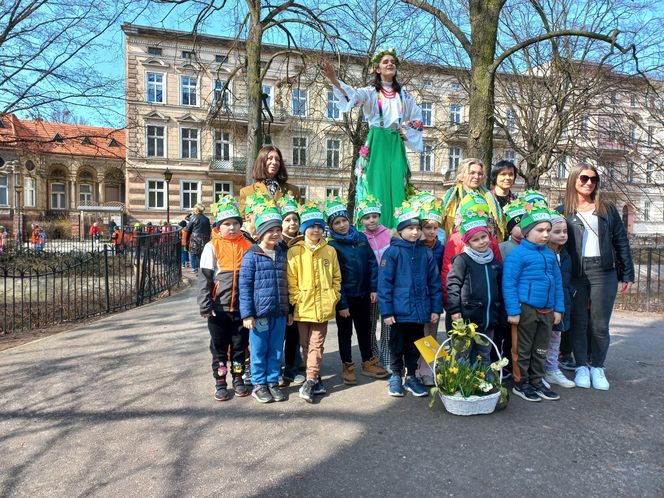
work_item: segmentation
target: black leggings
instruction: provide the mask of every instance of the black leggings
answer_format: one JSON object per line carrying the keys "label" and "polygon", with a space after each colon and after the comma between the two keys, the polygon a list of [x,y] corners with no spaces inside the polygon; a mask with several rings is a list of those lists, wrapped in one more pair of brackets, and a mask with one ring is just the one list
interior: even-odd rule
{"label": "black leggings", "polygon": [[342,362],[348,363],[352,362],[351,343],[353,324],[354,323],[361,356],[363,362],[370,360],[373,356],[371,340],[372,325],[371,324],[371,313],[372,309],[369,295],[355,297],[347,297],[348,308],[351,316],[345,318],[340,316],[338,310],[336,314],[336,321],[338,329],[338,339],[340,355]]}
{"label": "black leggings", "polygon": [[232,313],[220,311],[216,311],[216,316],[210,316],[208,319],[208,327],[210,335],[210,349],[212,356],[212,369],[214,378],[218,379],[222,378],[218,372],[220,364],[225,366],[228,360],[228,349],[230,344],[232,351],[232,373],[234,377],[241,376],[244,372],[244,367],[245,353],[248,343],[248,330],[244,328],[239,313]]}

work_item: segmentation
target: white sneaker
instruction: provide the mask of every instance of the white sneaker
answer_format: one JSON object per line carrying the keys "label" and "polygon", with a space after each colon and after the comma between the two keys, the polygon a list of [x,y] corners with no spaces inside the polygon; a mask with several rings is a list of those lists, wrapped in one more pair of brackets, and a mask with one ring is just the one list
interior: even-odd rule
{"label": "white sneaker", "polygon": [[301,374],[298,374],[294,377],[293,384],[302,384],[306,381],[306,377],[305,376]]}
{"label": "white sneaker", "polygon": [[545,388],[550,389],[550,387],[551,387],[549,383],[546,379],[547,378],[542,378],[541,381]]}
{"label": "white sneaker", "polygon": [[588,389],[591,387],[590,375],[588,367],[577,367],[574,382],[577,387]]}
{"label": "white sneaker", "polygon": [[566,378],[566,377],[558,368],[557,370],[547,371],[545,375],[545,380],[550,384],[555,384],[565,388],[574,388],[576,384],[572,381]]}
{"label": "white sneaker", "polygon": [[605,376],[604,368],[600,368],[590,367],[590,376],[592,383],[592,387],[598,390],[605,390],[603,391],[609,390],[609,383]]}

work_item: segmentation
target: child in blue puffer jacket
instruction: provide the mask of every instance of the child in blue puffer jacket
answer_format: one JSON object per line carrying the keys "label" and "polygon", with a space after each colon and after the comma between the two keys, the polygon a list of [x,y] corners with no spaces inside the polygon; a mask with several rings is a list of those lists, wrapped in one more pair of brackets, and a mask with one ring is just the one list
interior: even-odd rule
{"label": "child in blue puffer jacket", "polygon": [[[389,380],[388,395],[402,397],[404,389],[416,396],[426,396],[427,392],[423,384],[415,375],[419,354],[414,342],[424,336],[424,327],[426,323],[438,321],[442,308],[442,291],[433,254],[420,241],[421,232],[419,206],[407,200],[393,213],[398,221],[397,230],[401,238],[393,238],[391,244],[382,257],[379,269],[378,298],[380,313],[386,324],[391,326],[390,347],[392,375]],[[402,377],[405,367],[407,375],[405,383],[402,387]]]}
{"label": "child in blue puffer jacket", "polygon": [[286,323],[292,323],[292,317],[289,313],[289,305],[287,275],[287,254],[281,246],[282,217],[272,200],[265,200],[258,203],[255,208],[255,223],[256,233],[259,243],[252,246],[244,255],[240,271],[239,282],[240,311],[244,327],[250,330],[251,360],[251,376],[254,387],[252,395],[258,402],[284,401],[286,397],[278,385],[281,369]]}
{"label": "child in blue puffer jacket", "polygon": [[556,400],[559,396],[544,385],[546,356],[553,325],[559,323],[565,308],[561,273],[556,256],[547,246],[551,230],[551,216],[547,206],[542,201],[532,203],[525,203],[523,207],[526,211],[519,224],[524,238],[519,246],[512,251],[505,260],[502,285],[504,301],[508,317],[508,323],[518,326],[515,338],[513,333],[512,353],[514,365],[513,374],[515,382],[513,393],[527,401]]}

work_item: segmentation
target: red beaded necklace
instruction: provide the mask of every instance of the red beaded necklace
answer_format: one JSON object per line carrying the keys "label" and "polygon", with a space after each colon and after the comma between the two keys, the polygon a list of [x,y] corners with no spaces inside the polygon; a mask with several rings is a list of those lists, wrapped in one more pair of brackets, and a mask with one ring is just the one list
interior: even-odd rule
{"label": "red beaded necklace", "polygon": [[380,91],[385,97],[386,98],[391,99],[395,98],[396,94],[397,94],[396,90],[392,89],[391,90],[387,90],[382,86],[381,85]]}

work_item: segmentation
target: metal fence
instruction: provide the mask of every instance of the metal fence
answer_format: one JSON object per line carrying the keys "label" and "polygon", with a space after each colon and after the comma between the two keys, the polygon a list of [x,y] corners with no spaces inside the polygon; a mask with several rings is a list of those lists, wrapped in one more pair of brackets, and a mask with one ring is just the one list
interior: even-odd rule
{"label": "metal fence", "polygon": [[650,312],[664,312],[664,286],[662,282],[664,259],[664,247],[642,246],[632,246],[632,254],[635,271],[635,281],[629,293],[622,294],[618,293],[615,306],[619,309]]}
{"label": "metal fence", "polygon": [[83,249],[66,252],[35,251],[23,248],[17,252],[0,257],[0,333],[42,328],[75,321],[142,305],[181,282],[181,255],[180,230],[163,233],[143,234],[134,235],[126,244],[116,244],[97,243],[87,252]]}

